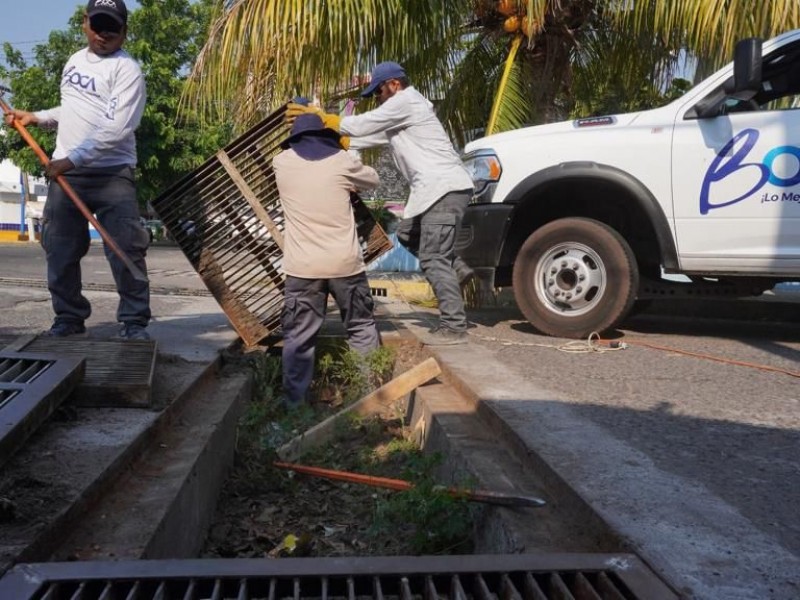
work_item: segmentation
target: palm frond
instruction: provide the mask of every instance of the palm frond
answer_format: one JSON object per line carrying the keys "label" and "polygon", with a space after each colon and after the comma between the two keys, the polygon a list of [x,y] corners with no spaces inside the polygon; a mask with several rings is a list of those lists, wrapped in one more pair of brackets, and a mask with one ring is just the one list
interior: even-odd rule
{"label": "palm frond", "polygon": [[[183,101],[209,117],[219,118],[231,112],[242,120],[248,121],[295,95],[329,94],[356,81],[382,60],[395,60],[402,63],[406,57],[431,47],[460,27],[469,6],[468,0],[238,0],[231,3],[215,22],[192,72]],[[431,56],[431,62],[443,59]]]}
{"label": "palm frond", "polygon": [[648,2],[629,2],[609,3],[616,6],[615,14],[621,27],[629,22],[634,32],[651,31],[663,38],[677,33],[682,37],[689,51],[710,61],[715,68],[730,60],[735,42],[741,38],[753,36],[767,38],[787,30],[800,27],[800,2],[792,0],[652,0]]}

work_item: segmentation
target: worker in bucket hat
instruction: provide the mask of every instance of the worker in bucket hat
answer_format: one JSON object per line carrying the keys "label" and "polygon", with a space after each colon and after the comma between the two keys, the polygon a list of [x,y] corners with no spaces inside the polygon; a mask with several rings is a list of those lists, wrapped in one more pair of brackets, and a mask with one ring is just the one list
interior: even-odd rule
{"label": "worker in bucket hat", "polygon": [[376,97],[378,107],[362,114],[342,117],[322,112],[318,107],[291,103],[287,108],[287,119],[310,113],[319,114],[326,126],[350,137],[350,148],[356,150],[388,143],[399,170],[410,185],[410,194],[397,232],[398,240],[416,257],[437,298],[440,315],[438,322],[422,340],[429,345],[461,344],[466,341],[467,322],[461,288],[474,274],[467,264],[455,254],[455,237],[473,191],[473,183],[436,114],[432,104],[411,85],[404,69],[399,63],[389,61],[378,64],[372,72],[370,83],[361,93],[362,97]]}
{"label": "worker in bucket hat", "polygon": [[350,200],[352,192],[375,189],[380,183],[377,172],[344,150],[338,132],[325,127],[319,115],[307,114],[296,117],[289,136],[282,144],[283,151],[273,158],[273,168],[285,220],[285,240],[282,267],[286,275],[282,315],[283,349],[283,403],[289,408],[299,407],[306,399],[313,375],[316,339],[325,318],[328,296],[332,295],[339,308],[350,348],[364,355],[380,347],[380,338],[374,318],[374,306]]}

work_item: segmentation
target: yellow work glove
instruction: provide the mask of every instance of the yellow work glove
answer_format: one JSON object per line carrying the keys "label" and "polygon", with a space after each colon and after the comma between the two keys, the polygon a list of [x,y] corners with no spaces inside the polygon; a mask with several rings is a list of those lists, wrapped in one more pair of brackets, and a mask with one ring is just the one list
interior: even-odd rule
{"label": "yellow work glove", "polygon": [[287,105],[287,109],[285,114],[285,118],[289,123],[293,123],[297,116],[304,114],[321,114],[322,112],[320,108],[316,106],[289,102]]}
{"label": "yellow work glove", "polygon": [[[305,105],[291,102],[287,104],[285,116],[286,122],[293,123],[297,116],[304,114],[315,114],[319,115],[325,127],[338,132],[340,128],[341,117],[337,114],[327,113],[323,112],[319,107],[311,105]],[[343,149],[348,150],[350,143],[350,138],[347,136],[341,136],[340,143]]]}
{"label": "yellow work glove", "polygon": [[[327,128],[339,132],[340,129],[341,117],[336,114],[324,113],[320,112],[319,115],[323,121],[323,125]],[[340,145],[343,149],[348,150],[350,145],[350,136],[340,135]]]}
{"label": "yellow work glove", "polygon": [[333,130],[338,132],[340,128],[341,117],[337,114],[333,114],[321,112],[318,112],[319,115],[322,120],[325,127]]}
{"label": "yellow work glove", "polygon": [[327,113],[323,112],[319,107],[311,105],[306,105],[295,103],[288,103],[285,115],[285,120],[292,124],[297,117],[303,114],[317,114],[321,119],[325,127],[338,131],[341,119],[340,115]]}

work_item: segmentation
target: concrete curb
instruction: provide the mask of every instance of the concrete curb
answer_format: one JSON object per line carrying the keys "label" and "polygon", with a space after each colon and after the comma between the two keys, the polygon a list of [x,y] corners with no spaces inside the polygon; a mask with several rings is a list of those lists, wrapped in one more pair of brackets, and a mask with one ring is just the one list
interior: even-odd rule
{"label": "concrete curb", "polygon": [[183,558],[195,557],[202,546],[209,525],[213,519],[220,489],[233,462],[238,420],[245,401],[251,392],[252,378],[247,373],[228,377],[219,377],[195,388],[194,396],[177,410],[168,429],[159,432],[126,474],[115,482],[84,521],[73,529],[49,559],[57,561],[79,556],[80,560]]}
{"label": "concrete curb", "polygon": [[[471,343],[454,346],[429,346],[451,385],[472,400],[476,412],[517,459],[539,475],[545,489],[555,491],[555,496],[571,505],[570,511],[594,530],[608,529],[686,597],[732,599],[793,597],[797,585],[791,580],[800,567],[797,557],[781,547],[733,507],[699,482],[663,469],[646,454],[579,414],[568,401],[549,391],[535,387],[498,361],[490,350]],[[408,314],[407,307],[386,306],[414,334],[422,337],[427,313]]]}

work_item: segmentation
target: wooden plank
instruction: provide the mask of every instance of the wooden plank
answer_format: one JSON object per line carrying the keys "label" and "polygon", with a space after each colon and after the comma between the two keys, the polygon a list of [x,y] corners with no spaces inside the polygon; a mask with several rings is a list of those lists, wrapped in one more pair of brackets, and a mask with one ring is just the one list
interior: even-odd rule
{"label": "wooden plank", "polygon": [[284,461],[294,461],[310,449],[317,446],[330,441],[335,435],[336,424],[343,418],[350,415],[362,415],[377,414],[388,408],[395,401],[441,374],[440,368],[434,357],[428,359],[396,377],[379,388],[351,405],[289,441],[277,450],[277,455]]}
{"label": "wooden plank", "polygon": [[267,227],[272,237],[282,252],[284,248],[284,241],[282,233],[261,203],[255,193],[237,170],[224,150],[217,151],[217,157],[220,162],[239,189],[257,216]]}

